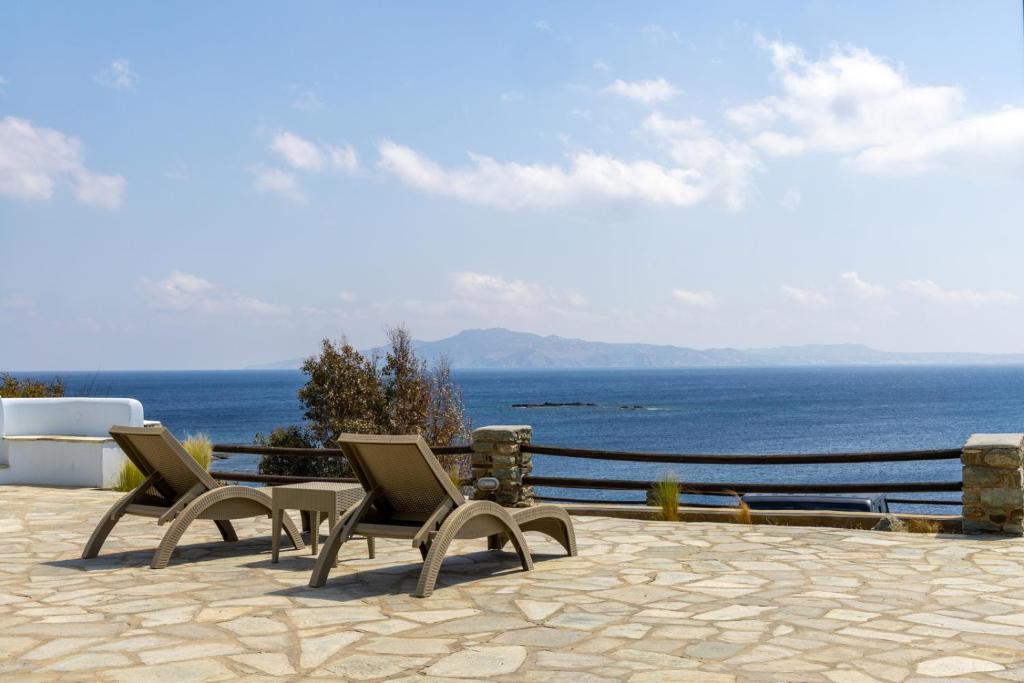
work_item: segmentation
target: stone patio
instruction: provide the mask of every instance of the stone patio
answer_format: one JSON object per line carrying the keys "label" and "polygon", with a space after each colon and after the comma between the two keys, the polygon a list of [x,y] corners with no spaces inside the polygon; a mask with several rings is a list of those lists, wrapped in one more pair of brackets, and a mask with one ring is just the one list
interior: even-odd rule
{"label": "stone patio", "polygon": [[325,589],[306,587],[313,560],[307,552],[285,552],[279,565],[270,564],[269,519],[237,523],[241,543],[222,544],[212,524],[197,522],[167,569],[154,571],[147,566],[160,531],[152,519],[126,518],[114,531],[97,561],[77,559],[92,526],[118,495],[103,491],[0,486],[0,678],[15,680],[207,681],[268,679],[590,681],[781,681],[1024,680],[1024,540],[986,537],[944,537],[814,528],[649,522],[593,517],[576,517],[581,557],[565,559],[554,545],[530,534],[537,562],[533,573],[519,572],[514,554],[483,552],[480,543],[457,543],[443,570],[434,596],[424,601],[410,597],[419,566],[419,552],[398,541],[379,540],[377,560],[365,560],[365,543],[348,544]]}

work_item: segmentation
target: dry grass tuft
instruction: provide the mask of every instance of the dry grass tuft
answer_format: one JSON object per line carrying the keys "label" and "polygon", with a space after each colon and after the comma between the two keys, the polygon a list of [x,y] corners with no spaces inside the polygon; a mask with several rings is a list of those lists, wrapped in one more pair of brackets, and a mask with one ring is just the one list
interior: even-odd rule
{"label": "dry grass tuft", "polygon": [[750,507],[736,491],[729,491],[728,493],[735,497],[737,505],[737,511],[734,519],[734,523],[748,525],[753,525],[754,523]]}
{"label": "dry grass tuft", "polygon": [[911,533],[936,534],[941,531],[941,523],[935,520],[920,518],[912,518],[906,520],[906,531]]}
{"label": "dry grass tuft", "polygon": [[748,504],[741,500],[738,502],[738,511],[736,515],[736,523],[741,524],[750,525],[754,524],[753,520],[751,510]]}
{"label": "dry grass tuft", "polygon": [[[189,435],[182,444],[187,453],[204,469],[208,470],[212,457],[212,441],[204,434],[200,433],[194,436]],[[144,478],[142,474],[131,461],[126,460],[119,473],[117,482],[114,488],[118,491],[126,492],[134,490],[143,482]]]}
{"label": "dry grass tuft", "polygon": [[679,487],[678,480],[675,474],[666,474],[652,487],[651,496],[650,496],[653,503],[661,508],[662,514],[663,521],[679,521]]}
{"label": "dry grass tuft", "polygon": [[196,435],[188,435],[182,444],[186,452],[204,469],[208,470],[212,457],[212,443],[207,435],[200,433]]}
{"label": "dry grass tuft", "polygon": [[116,491],[125,492],[132,491],[140,485],[144,479],[144,477],[131,461],[125,460],[119,473],[117,482],[114,487]]}

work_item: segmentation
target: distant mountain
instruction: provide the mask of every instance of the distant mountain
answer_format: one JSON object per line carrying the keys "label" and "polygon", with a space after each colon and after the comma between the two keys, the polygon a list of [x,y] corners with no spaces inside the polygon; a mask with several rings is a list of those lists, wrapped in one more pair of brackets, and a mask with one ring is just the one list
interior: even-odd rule
{"label": "distant mountain", "polygon": [[[499,328],[465,330],[451,337],[435,341],[414,341],[417,354],[431,363],[445,355],[455,369],[608,368],[673,368],[708,367],[925,364],[942,365],[967,365],[1024,364],[1024,354],[928,353],[887,352],[856,344],[790,346],[758,349],[713,348],[704,350],[666,345],[596,342],[561,337],[554,335],[544,336]],[[293,369],[301,366],[302,358],[256,366],[263,369]],[[383,354],[383,347],[367,351]]]}

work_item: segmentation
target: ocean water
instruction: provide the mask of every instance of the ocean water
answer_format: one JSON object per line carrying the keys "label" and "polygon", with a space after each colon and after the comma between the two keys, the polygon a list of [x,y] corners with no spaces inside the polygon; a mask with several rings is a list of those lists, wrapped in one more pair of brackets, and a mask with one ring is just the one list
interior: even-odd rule
{"label": "ocean water", "polygon": [[[757,454],[921,449],[959,447],[972,432],[1024,432],[1024,367],[830,367],[753,369],[456,371],[472,425],[531,424],[538,444],[614,450]],[[254,434],[303,420],[296,393],[305,380],[300,371],[205,371],[64,373],[69,395],[134,397],[143,403],[147,419],[159,420],[179,436],[203,431],[216,442],[251,442]],[[535,475],[651,479],[674,470],[681,481],[777,482],[932,481],[960,479],[958,461],[833,465],[741,466],[640,464],[535,456]],[[642,497],[643,493],[549,490],[541,493],[608,499]],[[240,455],[215,462],[215,469],[255,471],[257,457]],[[513,403],[594,403],[583,407],[516,408]],[[958,494],[921,494],[917,497],[956,499]],[[957,509],[914,506],[910,509],[952,512]]]}

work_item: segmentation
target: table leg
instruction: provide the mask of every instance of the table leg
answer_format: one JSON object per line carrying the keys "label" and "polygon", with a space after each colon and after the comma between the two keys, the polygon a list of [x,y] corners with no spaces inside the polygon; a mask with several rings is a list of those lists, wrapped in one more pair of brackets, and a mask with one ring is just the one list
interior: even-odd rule
{"label": "table leg", "polygon": [[279,559],[280,536],[281,532],[283,509],[274,506],[272,510],[272,563],[278,563]]}
{"label": "table leg", "polygon": [[371,536],[367,536],[367,541],[368,553],[369,559],[375,559],[375,539]]}
{"label": "table leg", "polygon": [[310,526],[310,535],[312,550],[312,555],[316,555],[318,551],[319,530],[320,520],[320,512],[318,510],[309,512],[311,521]]}
{"label": "table leg", "polygon": [[[338,511],[336,507],[332,507],[330,511],[327,514],[328,532],[328,536],[331,533],[337,521],[339,516]],[[337,566],[338,562],[337,555],[334,561],[333,566]]]}

